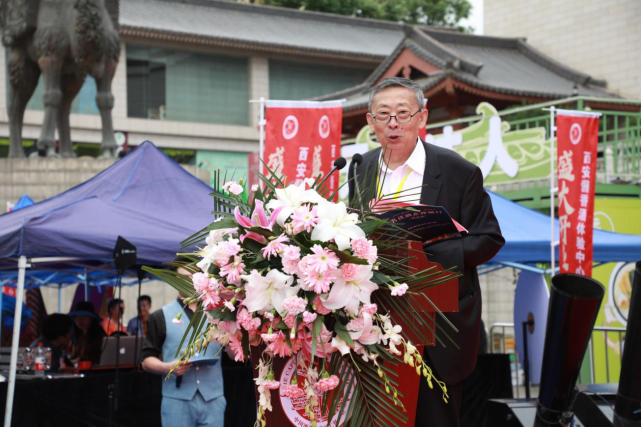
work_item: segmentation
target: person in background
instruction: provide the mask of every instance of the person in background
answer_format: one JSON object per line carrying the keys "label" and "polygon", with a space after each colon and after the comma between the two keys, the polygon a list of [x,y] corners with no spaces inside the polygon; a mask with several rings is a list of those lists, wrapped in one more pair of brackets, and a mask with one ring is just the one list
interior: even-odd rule
{"label": "person in background", "polygon": [[78,301],[74,310],[68,314],[73,319],[75,324],[72,350],[70,358],[73,362],[80,361],[89,361],[93,364],[99,363],[102,349],[102,339],[106,334],[100,323],[100,318],[95,312],[93,304],[89,301]]}
{"label": "person in background", "polygon": [[127,326],[127,330],[130,335],[146,335],[147,333],[148,321],[151,309],[152,303],[151,297],[147,295],[141,295],[137,301],[140,319],[136,316],[129,320]]}
{"label": "person in background", "polygon": [[[142,352],[142,366],[145,371],[159,375],[163,377],[162,392],[161,417],[163,426],[196,426],[223,427],[226,404],[223,388],[223,379],[220,358],[220,345],[212,342],[205,353],[191,359],[188,363],[180,365],[166,381],[165,379],[176,362],[174,357],[198,304],[194,303],[184,307],[183,296],[179,296],[176,300],[151,314],[149,318],[148,328]],[[178,274],[190,275],[188,271],[178,267]],[[175,317],[184,310],[181,321],[174,321]]]}
{"label": "person in background", "polygon": [[68,315],[55,313],[48,316],[43,325],[43,336],[30,345],[31,348],[37,348],[39,343],[43,343],[43,347],[47,347],[51,349],[51,361],[50,372],[58,372],[61,367],[61,360],[70,347],[72,336],[72,331],[73,321]]}
{"label": "person in background", "polygon": [[107,315],[100,324],[108,337],[119,331],[126,335],[127,331],[126,327],[122,324],[122,317],[124,313],[124,302],[120,299],[113,299],[108,303],[107,310]]}

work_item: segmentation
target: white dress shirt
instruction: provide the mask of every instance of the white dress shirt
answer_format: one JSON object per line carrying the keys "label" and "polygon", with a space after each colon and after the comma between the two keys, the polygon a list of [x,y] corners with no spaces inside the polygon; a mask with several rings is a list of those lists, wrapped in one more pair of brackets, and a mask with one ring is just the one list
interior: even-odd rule
{"label": "white dress shirt", "polygon": [[[415,148],[410,156],[405,163],[394,170],[389,169],[382,160],[383,151],[379,159],[379,164],[382,165],[380,174],[379,187],[380,193],[388,200],[394,200],[409,203],[420,204],[420,196],[422,189],[426,158],[425,151],[419,138],[417,141]],[[396,195],[397,191],[401,193]]]}

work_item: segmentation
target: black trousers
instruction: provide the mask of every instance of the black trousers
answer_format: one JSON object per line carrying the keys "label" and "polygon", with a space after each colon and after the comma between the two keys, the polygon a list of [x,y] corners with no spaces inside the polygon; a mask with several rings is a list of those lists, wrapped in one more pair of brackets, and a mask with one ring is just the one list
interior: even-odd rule
{"label": "black trousers", "polygon": [[[421,377],[417,406],[415,427],[460,427],[460,414],[463,384],[447,384],[448,404],[443,399],[443,393],[440,387],[433,381],[433,389],[430,389],[428,384],[424,377]],[[431,367],[436,378],[440,379],[429,358],[424,351],[424,361]]]}

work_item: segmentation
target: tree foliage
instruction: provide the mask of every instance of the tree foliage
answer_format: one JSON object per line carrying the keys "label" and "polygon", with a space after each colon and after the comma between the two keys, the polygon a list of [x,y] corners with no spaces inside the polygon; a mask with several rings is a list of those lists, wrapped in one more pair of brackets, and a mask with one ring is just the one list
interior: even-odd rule
{"label": "tree foliage", "polygon": [[324,12],[366,18],[378,19],[413,24],[429,25],[452,28],[457,28],[461,31],[467,31],[471,29],[458,26],[461,20],[469,17],[472,7],[468,0],[244,0],[253,3],[291,8],[302,10]]}

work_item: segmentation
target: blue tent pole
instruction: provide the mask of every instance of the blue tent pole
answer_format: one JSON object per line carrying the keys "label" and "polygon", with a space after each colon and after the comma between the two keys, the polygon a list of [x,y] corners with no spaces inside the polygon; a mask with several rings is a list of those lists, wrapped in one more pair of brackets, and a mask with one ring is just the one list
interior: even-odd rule
{"label": "blue tent pole", "polygon": [[18,346],[19,346],[23,299],[25,276],[25,271],[28,265],[26,256],[20,256],[18,263],[19,272],[16,293],[16,302],[14,318],[14,324],[12,340],[12,346],[10,362],[9,381],[7,391],[7,396],[4,425],[6,427],[10,427],[11,423],[17,366]]}
{"label": "blue tent pole", "polygon": [[61,288],[62,286],[59,282],[58,287],[58,308],[57,312],[60,313],[62,312],[61,297]]}
{"label": "blue tent pole", "polygon": [[85,270],[85,301],[88,301],[89,285],[89,275],[88,270]]}

